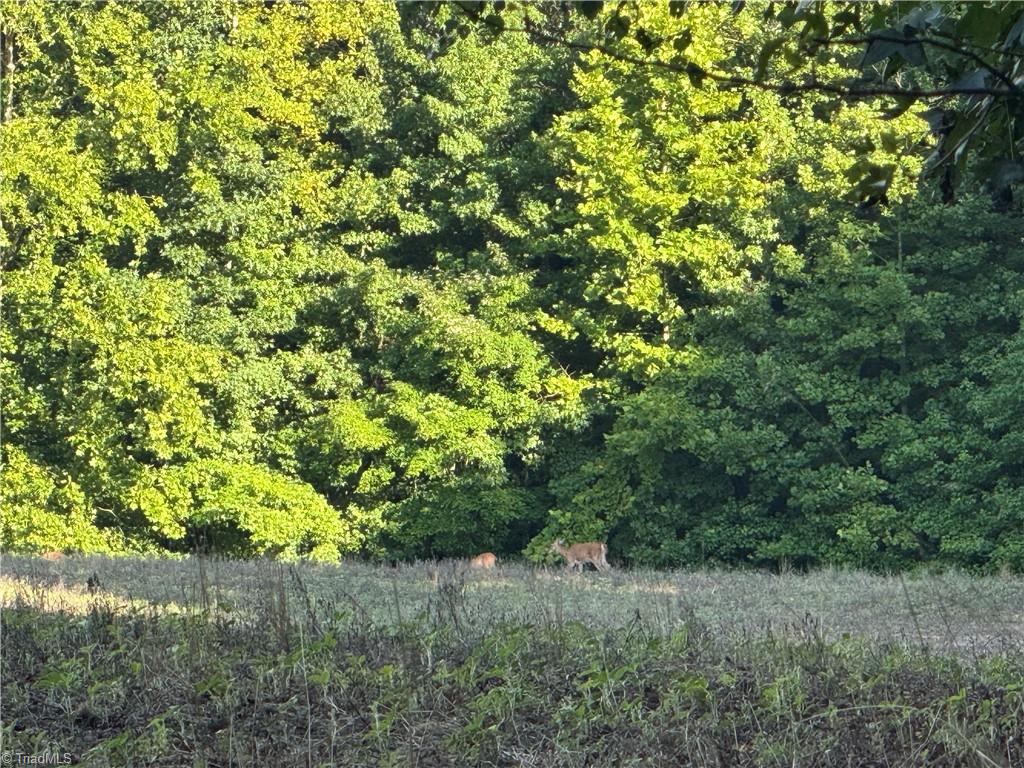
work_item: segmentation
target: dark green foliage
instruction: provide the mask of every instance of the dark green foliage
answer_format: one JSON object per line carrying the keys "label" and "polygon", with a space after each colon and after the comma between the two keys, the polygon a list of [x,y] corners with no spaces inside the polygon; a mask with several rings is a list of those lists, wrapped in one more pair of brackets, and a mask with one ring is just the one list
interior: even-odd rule
{"label": "dark green foliage", "polygon": [[[246,556],[461,556],[487,550],[542,559],[552,539],[610,539],[613,560],[641,563],[853,564],[882,570],[935,561],[971,568],[1024,567],[1021,398],[1022,226],[1011,193],[1021,174],[1004,163],[998,200],[979,197],[990,171],[966,164],[966,143],[989,147],[1013,110],[957,101],[923,114],[880,93],[845,101],[828,90],[795,88],[809,79],[847,83],[867,68],[894,67],[919,77],[954,53],[928,42],[952,23],[957,40],[990,39],[1004,67],[1021,37],[1007,6],[990,18],[963,7],[938,19],[921,3],[896,27],[889,12],[851,6],[591,3],[568,15],[559,4],[206,3],[4,4],[4,98],[0,108],[0,232],[5,288],[0,370],[4,414],[2,547],[16,551],[204,548]],[[917,183],[931,153],[955,152],[961,203],[936,200]],[[871,34],[853,48],[821,40],[838,35]]]}
{"label": "dark green foliage", "polygon": [[606,508],[608,516],[621,522],[623,549],[650,563],[690,562],[706,558],[803,563],[839,562],[887,569],[908,561],[934,558],[969,567],[989,562],[1020,568],[1021,526],[1016,465],[1004,448],[1020,441],[1019,405],[1004,400],[1012,386],[1004,379],[1019,354],[1019,299],[1024,280],[1020,225],[989,211],[983,200],[951,208],[917,207],[871,228],[856,251],[841,246],[838,237],[808,251],[808,266],[796,277],[744,297],[728,311],[698,318],[703,355],[687,370],[666,372],[641,393],[626,399],[605,456],[590,465],[597,486],[578,495],[579,506]]}

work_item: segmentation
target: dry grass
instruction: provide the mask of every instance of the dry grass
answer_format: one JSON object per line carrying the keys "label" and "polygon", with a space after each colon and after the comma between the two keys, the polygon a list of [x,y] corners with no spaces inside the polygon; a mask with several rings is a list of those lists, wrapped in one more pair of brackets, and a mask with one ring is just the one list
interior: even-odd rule
{"label": "dry grass", "polygon": [[489,572],[471,571],[458,562],[385,568],[353,563],[335,566],[194,560],[73,557],[57,562],[5,556],[0,579],[4,716],[1,751],[66,753],[88,766],[463,766],[828,766],[1024,766],[1024,649],[1021,636],[1024,579],[973,579],[958,573],[900,578],[834,571],[803,575],[711,572],[578,574],[508,565]]}
{"label": "dry grass", "polygon": [[[393,626],[437,610],[442,586],[458,584],[459,598],[470,628],[480,631],[507,621],[545,627],[578,621],[591,628],[616,628],[641,622],[646,631],[667,635],[692,618],[723,635],[770,630],[784,633],[813,621],[829,639],[852,635],[874,641],[984,654],[1021,643],[1024,633],[1024,576],[978,578],[955,572],[889,576],[830,569],[809,574],[708,571],[653,572],[616,570],[609,574],[579,573],[506,564],[489,571],[475,571],[458,562],[407,564],[393,568],[356,563],[325,565],[203,559],[154,559],[70,557],[56,563],[30,557],[5,556],[1,564],[0,598],[8,607],[16,598],[41,610],[85,611],[96,596],[137,607],[148,605],[167,610],[210,609],[244,613],[264,610],[271,594],[283,586],[293,607],[321,611],[338,606],[354,610],[379,626]],[[86,585],[91,576],[98,585],[92,595]]]}

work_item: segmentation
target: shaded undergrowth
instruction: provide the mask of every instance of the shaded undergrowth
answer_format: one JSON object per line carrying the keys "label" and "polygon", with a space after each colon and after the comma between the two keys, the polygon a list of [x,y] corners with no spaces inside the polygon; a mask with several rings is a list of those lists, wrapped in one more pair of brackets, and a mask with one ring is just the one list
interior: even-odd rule
{"label": "shaded undergrowth", "polygon": [[464,578],[441,579],[420,611],[381,622],[358,603],[310,595],[297,571],[281,571],[249,611],[225,611],[200,600],[189,610],[169,611],[94,597],[86,612],[48,612],[20,596],[3,611],[4,750],[26,753],[69,752],[84,765],[608,766],[1015,766],[1024,764],[1024,653],[1016,647],[972,659],[900,643],[830,635],[809,614],[780,633],[767,627],[722,634],[683,609],[670,632],[655,631],[640,613],[618,627],[598,627],[574,620],[531,622],[512,614],[479,621]]}

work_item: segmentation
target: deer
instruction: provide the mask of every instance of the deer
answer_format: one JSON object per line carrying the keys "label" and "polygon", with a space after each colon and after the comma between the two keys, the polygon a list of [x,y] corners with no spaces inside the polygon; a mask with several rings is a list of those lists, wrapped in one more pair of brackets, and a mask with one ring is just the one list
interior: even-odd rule
{"label": "deer", "polygon": [[604,542],[597,541],[576,543],[566,548],[562,539],[558,539],[552,545],[551,550],[565,558],[568,570],[578,570],[582,571],[584,563],[590,562],[598,571],[610,570],[610,566],[606,560],[607,546]]}
{"label": "deer", "polygon": [[474,569],[492,569],[496,566],[497,558],[495,554],[491,552],[485,552],[478,555],[470,560],[470,567]]}

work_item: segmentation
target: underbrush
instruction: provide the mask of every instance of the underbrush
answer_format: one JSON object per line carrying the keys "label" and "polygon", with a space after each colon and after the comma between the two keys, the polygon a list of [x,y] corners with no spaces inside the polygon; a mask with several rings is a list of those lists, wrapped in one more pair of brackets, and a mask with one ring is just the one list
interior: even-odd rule
{"label": "underbrush", "polygon": [[829,635],[809,615],[782,634],[768,627],[725,634],[711,629],[694,615],[681,615],[672,632],[654,632],[641,616],[614,629],[570,621],[540,624],[515,620],[476,622],[462,582],[441,582],[424,610],[381,623],[355,604],[321,602],[282,580],[262,597],[258,609],[241,613],[209,608],[173,612],[95,599],[84,613],[47,612],[21,599],[3,610],[3,751],[28,754],[69,753],[83,765],[109,766],[470,766],[1024,766],[1024,655],[1018,647],[975,658],[898,643]]}

